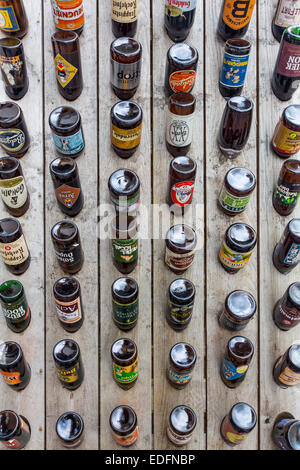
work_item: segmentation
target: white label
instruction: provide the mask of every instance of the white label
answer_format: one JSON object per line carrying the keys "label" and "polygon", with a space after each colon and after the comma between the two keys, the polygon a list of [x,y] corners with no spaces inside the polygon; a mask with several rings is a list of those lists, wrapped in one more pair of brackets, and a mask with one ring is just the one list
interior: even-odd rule
{"label": "white label", "polygon": [[21,264],[27,260],[29,256],[29,252],[27,246],[24,236],[22,235],[17,241],[9,243],[0,243],[0,253],[2,257],[5,264],[10,265],[17,265]]}
{"label": "white label", "polygon": [[287,27],[295,25],[299,25],[300,21],[300,0],[281,0],[278,8],[276,17],[275,24],[281,27]]}
{"label": "white label", "polygon": [[176,147],[184,147],[189,145],[192,143],[193,135],[194,113],[189,115],[183,116],[173,114],[169,110],[167,120],[167,125],[166,138],[168,143]]}
{"label": "white label", "polygon": [[17,209],[21,207],[26,203],[28,194],[27,195],[27,190],[24,178],[20,176],[12,179],[4,180],[0,180],[0,193],[2,198],[4,202],[8,207],[13,209]]}

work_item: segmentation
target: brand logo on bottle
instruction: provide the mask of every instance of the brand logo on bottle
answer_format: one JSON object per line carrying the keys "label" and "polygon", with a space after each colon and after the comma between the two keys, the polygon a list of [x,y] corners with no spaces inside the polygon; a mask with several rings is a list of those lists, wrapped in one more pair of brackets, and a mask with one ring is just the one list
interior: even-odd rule
{"label": "brand logo on bottle", "polygon": [[26,203],[28,195],[27,190],[24,179],[22,176],[7,180],[0,180],[0,190],[1,196],[4,202],[8,207],[16,209],[22,207]]}
{"label": "brand logo on bottle", "polygon": [[73,207],[76,202],[77,201],[81,191],[80,188],[74,188],[64,184],[65,185],[63,185],[56,189],[56,195],[59,202],[69,209]]}
{"label": "brand logo on bottle", "polygon": [[299,24],[300,20],[300,9],[298,0],[280,0],[275,20],[275,24],[279,26],[284,28],[295,25]]}
{"label": "brand logo on bottle", "polygon": [[292,243],[286,256],[283,262],[285,264],[290,265],[294,265],[298,264],[300,255],[300,245],[296,244],[297,243]]}
{"label": "brand logo on bottle", "polygon": [[[70,6],[70,2],[66,1],[52,0],[53,14],[55,23],[58,28],[64,30],[74,30],[78,29],[84,25],[84,17],[83,0],[74,0]],[[72,6],[72,8],[69,7]]]}
{"label": "brand logo on bottle", "polygon": [[112,20],[121,23],[131,23],[137,21],[137,12],[138,8],[137,5],[137,0],[111,0],[111,12]]}
{"label": "brand logo on bottle", "polygon": [[57,314],[59,318],[63,323],[72,324],[78,322],[82,318],[80,297],[79,299],[78,297],[77,299],[71,302],[63,302],[56,300],[56,304]]}
{"label": "brand logo on bottle", "polygon": [[14,372],[10,373],[6,372],[0,370],[0,375],[1,373],[5,382],[5,383],[11,386],[17,385],[21,383],[20,377],[20,373],[18,372]]}
{"label": "brand logo on bottle", "polygon": [[187,93],[191,91],[193,87],[195,82],[196,72],[193,70],[189,70],[185,71],[179,71],[175,72],[170,75],[169,82],[171,89],[175,92],[185,92]]}
{"label": "brand logo on bottle", "polygon": [[112,144],[121,149],[133,149],[139,145],[140,143],[142,131],[142,124],[137,127],[133,129],[121,129],[113,125],[111,127],[111,134]]}
{"label": "brand logo on bottle", "polygon": [[172,201],[176,204],[183,207],[184,206],[190,203],[192,199],[194,190],[194,182],[180,182],[182,183],[177,183],[173,186],[171,191]]}
{"label": "brand logo on bottle", "polygon": [[196,7],[196,0],[166,0],[165,5],[166,3],[166,10],[165,12],[167,16],[172,17],[178,17],[180,16],[186,19],[184,13],[187,12],[194,10]]}
{"label": "brand logo on bottle", "polygon": [[249,55],[243,56],[236,56],[229,54],[226,51],[224,55],[223,65],[220,82],[224,85],[228,87],[238,87],[243,86],[245,81],[249,59]]}
{"label": "brand logo on bottle", "polygon": [[0,145],[6,150],[10,152],[16,152],[20,151],[23,147],[25,143],[25,135],[23,131],[19,129],[8,129],[4,130],[0,130]]}
{"label": "brand logo on bottle", "polygon": [[27,260],[29,256],[29,252],[23,234],[18,240],[9,244],[0,243],[0,253],[2,257],[5,264],[10,265],[17,265],[21,264]]}
{"label": "brand logo on bottle", "polygon": [[123,64],[118,62],[114,60],[111,60],[111,81],[112,85],[121,90],[132,90],[139,86],[140,81],[141,71],[141,59],[132,64]]}
{"label": "brand logo on bottle", "polygon": [[291,44],[284,40],[283,46],[281,52],[279,63],[277,69],[277,73],[281,75],[289,77],[294,78],[300,77],[300,49],[299,44]]}
{"label": "brand logo on bottle", "polygon": [[115,363],[113,363],[113,371],[115,380],[120,383],[125,384],[131,383],[137,379],[139,373],[138,364],[138,360],[136,360],[132,365],[125,367],[120,366]]}
{"label": "brand logo on bottle", "polygon": [[64,88],[71,82],[78,71],[79,70],[66,60],[59,54],[55,57],[54,61],[56,66],[56,73],[57,79],[61,86]]}
{"label": "brand logo on bottle", "polygon": [[4,31],[11,32],[15,32],[20,30],[16,15],[15,14],[14,7],[12,6],[8,6],[6,7],[0,7],[0,28]]}
{"label": "brand logo on bottle", "polygon": [[256,0],[226,0],[224,5],[223,16],[223,21],[231,28],[235,30],[239,30],[245,26],[249,23],[252,15]]}

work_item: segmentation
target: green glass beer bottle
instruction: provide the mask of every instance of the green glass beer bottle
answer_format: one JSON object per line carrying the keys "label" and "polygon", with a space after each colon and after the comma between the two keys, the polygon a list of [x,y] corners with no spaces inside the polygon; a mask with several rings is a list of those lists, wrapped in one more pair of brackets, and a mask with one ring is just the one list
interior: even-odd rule
{"label": "green glass beer bottle", "polygon": [[31,319],[31,311],[27,301],[23,285],[19,281],[12,280],[3,283],[0,287],[0,302],[2,309],[4,315],[8,326],[12,331],[16,333],[20,333],[27,329],[30,323]]}

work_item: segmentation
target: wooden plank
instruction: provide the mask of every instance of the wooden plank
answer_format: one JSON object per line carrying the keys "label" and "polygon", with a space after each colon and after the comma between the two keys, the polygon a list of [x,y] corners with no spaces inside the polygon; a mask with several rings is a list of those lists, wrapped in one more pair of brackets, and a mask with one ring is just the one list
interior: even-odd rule
{"label": "wooden plank", "polygon": [[279,273],[273,265],[272,258],[274,248],[280,239],[288,221],[295,217],[300,217],[300,206],[296,208],[292,215],[288,217],[280,217],[272,207],[272,195],[283,161],[272,152],[270,145],[275,127],[284,109],[290,104],[299,102],[300,93],[298,89],[290,101],[286,102],[279,101],[271,90],[271,80],[280,44],[274,39],[271,29],[272,20],[276,10],[277,1],[262,0],[259,11],[259,25],[260,35],[259,48],[260,132],[259,160],[260,164],[260,192],[259,196],[260,206],[260,295],[261,302],[260,311],[260,406],[261,410],[260,423],[261,428],[260,437],[260,449],[275,449],[271,439],[271,433],[275,418],[281,411],[289,411],[299,418],[300,414],[300,406],[297,387],[284,390],[277,386],[273,380],[272,371],[276,359],[283,354],[290,345],[299,340],[299,327],[287,332],[280,331],[273,322],[272,317],[273,308],[279,298],[281,298],[289,285],[299,280],[299,268],[295,269],[286,276]]}
{"label": "wooden plank", "polygon": [[[258,412],[257,386],[258,382],[257,318],[251,322],[241,333],[251,339],[254,344],[256,352],[245,381],[236,390],[228,390],[220,378],[220,365],[228,341],[234,334],[221,328],[218,323],[218,317],[223,307],[226,296],[235,289],[243,289],[247,290],[257,297],[257,253],[254,254],[248,266],[235,276],[230,275],[222,268],[217,259],[223,237],[227,228],[232,224],[238,222],[245,222],[257,229],[257,213],[256,200],[254,195],[245,213],[232,219],[218,210],[216,204],[226,172],[236,166],[241,166],[251,169],[256,175],[256,139],[255,112],[250,138],[246,148],[236,160],[231,162],[222,157],[217,147],[216,141],[220,120],[226,103],[218,90],[219,75],[224,51],[224,43],[218,39],[216,35],[217,25],[221,2],[213,0],[206,3],[206,70],[206,206],[207,210],[206,229],[207,289],[207,394],[208,449],[230,449],[223,441],[220,436],[220,425],[223,418],[235,403],[242,401],[249,403]],[[256,20],[254,11],[247,37],[253,44],[247,78],[246,85],[243,91],[243,95],[250,98],[256,103]],[[257,427],[239,448],[248,449],[257,449]]]}
{"label": "wooden plank", "polygon": [[[65,101],[59,94],[57,90],[51,42],[51,36],[54,31],[50,2],[46,2],[44,14],[45,24],[44,38],[45,42],[45,131],[46,153],[46,220],[45,224],[46,234],[46,273],[47,285],[46,289],[47,303],[46,351],[47,374],[46,397],[47,427],[47,449],[62,448],[56,436],[55,427],[56,420],[63,412],[73,410],[77,412],[83,417],[86,428],[86,437],[80,449],[98,449],[99,440],[98,431],[98,393],[99,389],[98,370],[98,267],[97,244],[97,171],[98,167],[97,148],[97,43],[95,39],[97,28],[97,0],[90,0],[84,3],[85,13],[85,27],[80,39],[84,87],[82,95],[73,103]],[[84,208],[74,221],[79,227],[85,258],[83,269],[75,276],[81,284],[85,319],[83,326],[77,333],[70,335],[63,330],[57,321],[52,293],[53,283],[64,275],[56,261],[50,234],[52,226],[57,222],[66,218],[58,208],[48,166],[56,156],[48,123],[49,114],[56,107],[63,104],[71,104],[81,113],[86,143],[86,150],[77,160],[85,203]],[[62,388],[57,379],[52,354],[53,347],[59,340],[71,337],[75,339],[80,346],[85,369],[85,381],[77,391],[70,392]]]}
{"label": "wooden plank", "polygon": [[[134,330],[124,334],[112,323],[111,300],[111,284],[122,275],[112,266],[110,242],[108,238],[100,240],[100,257],[101,267],[100,274],[101,296],[101,380],[100,412],[101,418],[101,449],[114,449],[119,448],[113,440],[111,434],[107,430],[111,411],[117,406],[123,404],[129,404],[136,412],[138,417],[140,434],[134,449],[150,449],[152,444],[151,433],[151,278],[151,240],[146,234],[140,242],[139,265],[130,276],[135,278],[140,288],[140,317],[137,325]],[[128,160],[122,160],[112,150],[110,140],[110,108],[119,101],[110,88],[110,44],[114,39],[111,29],[110,8],[104,8],[99,0],[99,12],[101,9],[101,22],[99,30],[99,65],[100,87],[99,105],[100,165],[100,200],[101,208],[100,227],[102,235],[113,214],[111,208],[107,219],[104,215],[105,204],[110,204],[108,186],[108,179],[113,172],[121,168],[128,168],[136,171],[141,181],[141,204],[149,209],[151,201],[151,144],[150,73],[150,0],[140,0],[137,38],[143,45],[143,63],[141,85],[133,100],[141,105],[144,113],[143,132],[141,145],[135,155]],[[128,391],[124,391],[112,380],[112,365],[110,353],[111,345],[120,337],[129,337],[135,341],[139,350],[140,377],[135,387]],[[143,216],[140,221],[140,228],[147,231],[147,218]]]}
{"label": "wooden plank", "polygon": [[[199,61],[196,84],[193,93],[197,99],[197,106],[195,122],[195,136],[189,155],[197,161],[198,167],[196,186],[193,203],[193,208],[189,208],[185,222],[197,229],[198,245],[196,263],[182,276],[193,281],[196,287],[197,293],[193,318],[187,329],[182,332],[176,332],[168,326],[165,317],[167,289],[172,281],[178,277],[168,269],[164,262],[165,254],[165,237],[168,230],[173,224],[169,209],[166,202],[169,168],[171,157],[165,145],[166,114],[168,101],[165,96],[164,87],[166,56],[168,50],[172,43],[164,29],[164,1],[159,7],[153,0],[153,162],[153,203],[161,207],[161,227],[159,217],[159,207],[154,207],[154,217],[153,222],[154,234],[153,296],[154,380],[154,449],[175,449],[174,445],[169,441],[166,435],[166,428],[170,412],[176,406],[184,404],[192,407],[197,414],[198,424],[194,434],[193,439],[187,447],[189,449],[205,449],[205,428],[204,424],[205,400],[204,360],[205,354],[204,327],[204,238],[203,229],[204,224],[203,159],[204,126],[203,117],[203,17],[202,2],[198,2],[195,24],[186,42],[193,44],[199,50]],[[172,346],[180,341],[185,341],[193,345],[197,352],[198,359],[192,381],[184,390],[176,390],[167,382],[166,371],[169,352]],[[181,223],[180,217],[175,219],[174,223]]]}
{"label": "wooden plank", "polygon": [[[23,111],[31,138],[31,146],[28,152],[21,160],[23,171],[31,198],[30,208],[24,216],[19,219],[31,253],[31,264],[26,273],[19,277],[15,277],[9,273],[1,261],[0,268],[0,283],[12,278],[19,279],[24,285],[28,302],[32,312],[32,321],[25,333],[15,334],[8,329],[2,315],[0,321],[1,343],[8,340],[16,341],[20,344],[31,367],[32,373],[31,382],[25,390],[18,394],[12,391],[1,380],[0,389],[0,395],[1,409],[11,409],[25,416],[30,422],[32,434],[31,439],[26,449],[35,450],[43,448],[44,444],[44,375],[45,371],[44,362],[44,265],[43,261],[44,245],[43,206],[44,193],[43,188],[43,84],[42,36],[42,3],[38,2],[27,2],[26,9],[30,25],[28,34],[23,40],[29,79],[29,90],[25,97],[18,102]],[[10,101],[4,91],[4,87],[1,83],[0,90],[0,101]],[[0,213],[0,218],[8,216],[1,202]]]}

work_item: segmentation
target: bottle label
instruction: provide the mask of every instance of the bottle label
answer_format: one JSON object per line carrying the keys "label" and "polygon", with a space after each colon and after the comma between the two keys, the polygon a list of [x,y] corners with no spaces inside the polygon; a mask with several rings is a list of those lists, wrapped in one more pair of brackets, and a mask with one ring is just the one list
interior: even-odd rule
{"label": "bottle label", "polygon": [[193,70],[187,70],[185,71],[178,71],[174,72],[170,75],[169,80],[170,88],[176,93],[181,92],[185,92],[187,93],[191,91],[194,85],[196,76],[196,72]]}
{"label": "bottle label", "polygon": [[10,208],[16,209],[22,207],[26,203],[28,195],[26,186],[24,178],[21,176],[15,178],[4,180],[0,180],[0,190],[1,196],[5,204]]}
{"label": "bottle label", "polygon": [[121,129],[113,125],[111,127],[111,134],[112,144],[116,147],[122,149],[127,149],[125,150],[133,149],[139,145],[140,143],[142,131],[142,123],[139,126],[133,129]]}
{"label": "bottle label", "polygon": [[55,251],[58,261],[61,263],[62,267],[68,268],[68,267],[72,266],[77,263],[80,259],[82,254],[81,250],[81,246],[78,244],[74,244],[69,247],[70,248],[65,250]]}
{"label": "bottle label", "polygon": [[79,363],[78,363],[70,369],[67,369],[69,370],[59,368],[59,366],[56,366],[58,379],[62,382],[67,383],[72,383],[76,382],[79,378]]}
{"label": "bottle label", "polygon": [[12,307],[6,307],[3,303],[2,306],[2,310],[5,317],[9,321],[14,324],[18,324],[26,320],[28,317],[30,313],[30,309],[28,305],[26,300],[23,298],[21,301],[20,305],[15,305]]}
{"label": "bottle label", "polygon": [[166,15],[170,16],[171,17],[178,17],[180,16],[185,18],[184,12],[188,12],[194,10],[196,7],[196,0],[165,0],[166,11]]}
{"label": "bottle label", "polygon": [[131,446],[138,438],[138,426],[132,433],[127,436],[120,436],[114,433],[112,433],[113,437],[117,443],[124,447]]}
{"label": "bottle label", "polygon": [[56,307],[57,314],[60,321],[67,324],[71,324],[76,323],[81,320],[82,316],[81,303],[80,297],[79,297],[73,301],[69,302],[62,302],[55,299]]}
{"label": "bottle label", "polygon": [[172,268],[173,268],[180,271],[180,270],[184,271],[192,265],[194,261],[195,257],[195,250],[185,254],[178,254],[173,252],[167,248],[166,249],[166,253],[165,260],[166,264]]}
{"label": "bottle label", "polygon": [[235,430],[232,426],[230,422],[230,420],[228,416],[226,416],[222,423],[221,428],[221,432],[225,439],[233,444],[239,444],[246,439],[247,435],[246,433],[240,433]]}
{"label": "bottle label", "polygon": [[297,243],[292,243],[287,253],[283,262],[284,264],[291,265],[295,265],[299,262],[300,252],[300,245],[296,244]]}
{"label": "bottle label", "polygon": [[186,206],[186,205],[190,204],[191,201],[193,196],[194,190],[194,182],[192,181],[190,182],[183,182],[177,183],[172,187],[171,192],[171,196],[173,203],[182,207]]}
{"label": "bottle label", "polygon": [[295,308],[290,308],[283,305],[279,305],[280,321],[283,325],[288,326],[292,326],[294,322],[295,323],[298,323],[300,320],[300,312]]}
{"label": "bottle label", "polygon": [[111,0],[111,12],[112,20],[119,23],[132,23],[138,20],[138,0]]}
{"label": "bottle label", "polygon": [[281,185],[276,187],[276,188],[274,192],[274,199],[275,199],[281,204],[288,206],[292,205],[296,205],[299,198],[300,194],[299,192],[292,192],[287,186],[286,188],[283,184]]}
{"label": "bottle label", "polygon": [[226,0],[224,4],[223,15],[223,20],[225,24],[234,30],[238,30],[244,28],[250,22],[251,18],[254,8],[256,0]]}
{"label": "bottle label", "polygon": [[137,207],[140,202],[140,192],[139,190],[136,194],[131,197],[127,198],[126,196],[122,197],[120,197],[120,199],[115,198],[112,196],[111,198],[112,202],[118,206],[126,208],[128,205],[134,205],[134,203]]}
{"label": "bottle label", "polygon": [[134,324],[137,320],[139,312],[139,301],[137,298],[135,301],[129,304],[121,304],[113,300],[112,304],[113,312],[113,317],[115,322],[122,326],[129,326]]}
{"label": "bottle label", "polygon": [[24,236],[22,235],[18,240],[10,243],[0,243],[0,253],[3,259],[4,263],[11,266],[15,266],[21,264],[27,260],[29,256],[29,252],[27,246]]}
{"label": "bottle label", "polygon": [[80,28],[84,25],[84,17],[83,0],[63,1],[56,0],[52,0],[52,5],[54,21],[57,28],[63,30],[76,30]]}
{"label": "bottle label", "polygon": [[[283,371],[279,374],[278,379],[283,384],[288,386],[292,386],[297,385],[300,381],[300,373],[297,373],[289,368],[290,367],[285,367]],[[275,370],[281,363],[283,358],[280,358],[275,367]]]}
{"label": "bottle label", "polygon": [[232,381],[237,379],[245,375],[248,369],[248,365],[245,365],[237,367],[230,361],[229,361],[225,359],[223,360],[222,369],[222,373],[224,378],[228,381]]}
{"label": "bottle label", "polygon": [[24,132],[20,129],[4,129],[6,130],[1,129],[0,132],[0,144],[3,149],[9,151],[10,153],[15,152],[19,152],[23,147],[25,143],[25,136]]}
{"label": "bottle label", "polygon": [[192,142],[193,137],[193,133],[194,113],[184,116],[173,114],[169,110],[167,120],[167,129],[166,138],[168,143],[176,147],[184,147],[190,145]]}
{"label": "bottle label", "polygon": [[56,69],[56,76],[58,81],[60,85],[64,88],[71,82],[78,71],[79,70],[66,60],[59,54],[58,53],[54,60]]}
{"label": "bottle label", "polygon": [[21,383],[20,377],[20,373],[18,372],[14,372],[10,373],[0,370],[0,374],[1,374],[4,380],[7,385],[12,386],[17,385]]}
{"label": "bottle label", "polygon": [[64,184],[65,185],[63,185],[56,189],[56,196],[59,202],[69,209],[72,208],[80,196],[81,190],[80,188],[75,188]]}
{"label": "bottle label", "polygon": [[249,59],[250,54],[243,56],[238,56],[232,55],[226,52],[225,51],[224,55],[222,72],[221,73],[220,83],[227,87],[239,87],[243,86],[245,82],[248,65]]}
{"label": "bottle label", "polygon": [[182,323],[182,324],[186,323],[189,318],[191,317],[193,311],[194,303],[194,302],[191,303],[184,306],[182,305],[177,305],[170,301],[168,303],[170,316],[178,323]]}
{"label": "bottle label", "polygon": [[178,385],[183,385],[187,384],[191,381],[192,377],[192,373],[183,373],[181,374],[179,373],[171,367],[169,367],[168,372],[168,377],[171,382]]}
{"label": "bottle label", "polygon": [[275,24],[280,27],[284,27],[285,28],[291,26],[300,24],[300,7],[299,0],[280,0],[277,12],[275,19]]}
{"label": "bottle label", "polygon": [[132,365],[125,367],[120,366],[115,363],[113,363],[113,374],[116,381],[122,384],[128,384],[134,382],[137,378],[139,374],[138,365],[138,358]]}
{"label": "bottle label", "polygon": [[138,239],[134,238],[129,240],[114,239],[112,240],[113,256],[116,261],[122,263],[132,263],[137,259],[138,255]]}
{"label": "bottle label", "polygon": [[238,331],[242,329],[247,325],[248,321],[249,320],[242,322],[235,322],[230,318],[228,316],[226,310],[224,310],[221,315],[220,318],[220,323],[223,327],[232,331]]}
{"label": "bottle label", "polygon": [[233,195],[229,192],[226,189],[224,184],[222,190],[220,194],[219,201],[220,205],[225,209],[233,213],[239,213],[245,210],[250,200],[250,195],[243,197],[238,197]]}
{"label": "bottle label", "polygon": [[20,29],[16,15],[13,6],[9,6],[5,7],[0,7],[0,29],[4,31],[11,32],[16,32],[20,30]]}
{"label": "bottle label", "polygon": [[167,435],[170,441],[176,445],[178,446],[182,446],[187,444],[187,443],[191,441],[192,437],[192,434],[180,435],[174,432],[173,429],[171,429],[170,425],[168,425],[167,430]]}
{"label": "bottle label", "polygon": [[239,253],[235,252],[228,248],[228,247],[224,241],[220,251],[219,256],[221,263],[230,268],[238,270],[244,268],[248,263],[254,251],[254,250],[251,251],[247,253]]}
{"label": "bottle label", "polygon": [[300,48],[299,44],[292,44],[286,41],[284,41],[277,69],[277,74],[288,77],[295,78],[300,78]]}
{"label": "bottle label", "polygon": [[70,136],[60,136],[54,133],[52,133],[53,139],[56,147],[59,152],[66,155],[71,155],[76,154],[82,151],[84,147],[84,142],[82,130],[80,129],[79,131],[74,134]]}
{"label": "bottle label", "polygon": [[114,60],[111,60],[111,81],[112,85],[118,89],[123,90],[132,90],[138,87],[140,81],[141,71],[141,67],[142,61],[140,60],[134,63],[130,64],[126,64],[120,63]]}
{"label": "bottle label", "polygon": [[278,151],[287,155],[292,155],[296,153],[300,150],[300,132],[294,131],[290,129],[283,125],[282,121],[280,120],[275,129],[274,135],[272,143],[273,145]]}
{"label": "bottle label", "polygon": [[23,85],[23,67],[24,63],[20,56],[8,57],[4,56],[0,56],[0,63],[1,69],[6,79],[6,83],[10,86],[18,86]]}

